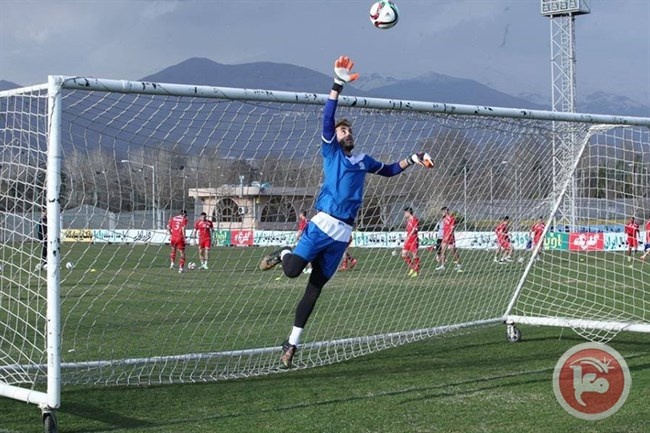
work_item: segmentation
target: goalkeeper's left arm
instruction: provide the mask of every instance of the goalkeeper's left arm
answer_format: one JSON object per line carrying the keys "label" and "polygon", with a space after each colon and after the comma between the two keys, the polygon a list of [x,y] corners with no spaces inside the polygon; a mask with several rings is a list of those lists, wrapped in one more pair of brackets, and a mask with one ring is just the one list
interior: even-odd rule
{"label": "goalkeeper's left arm", "polygon": [[410,166],[416,164],[420,165],[426,168],[431,168],[434,166],[434,162],[428,153],[424,152],[418,152],[404,159],[389,165],[384,165],[375,173],[387,177],[391,177],[401,173],[403,171]]}

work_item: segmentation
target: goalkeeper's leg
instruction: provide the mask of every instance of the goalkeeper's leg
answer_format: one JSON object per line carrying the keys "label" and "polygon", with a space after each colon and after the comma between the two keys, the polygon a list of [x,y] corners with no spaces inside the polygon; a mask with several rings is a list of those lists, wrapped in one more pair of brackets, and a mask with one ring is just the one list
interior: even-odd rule
{"label": "goalkeeper's leg", "polygon": [[[288,339],[282,344],[282,354],[280,360],[284,368],[291,368],[293,358],[300,342],[300,337],[309,318],[312,313],[323,287],[329,279],[323,275],[319,262],[312,263],[312,272],[303,296],[299,302],[296,309],[293,327]],[[285,264],[283,260],[283,268],[286,274]]]}
{"label": "goalkeeper's leg", "polygon": [[303,270],[305,269],[309,262],[303,258],[293,253],[289,252],[284,255],[282,261],[282,268],[285,275],[290,278],[294,278],[302,274]]}

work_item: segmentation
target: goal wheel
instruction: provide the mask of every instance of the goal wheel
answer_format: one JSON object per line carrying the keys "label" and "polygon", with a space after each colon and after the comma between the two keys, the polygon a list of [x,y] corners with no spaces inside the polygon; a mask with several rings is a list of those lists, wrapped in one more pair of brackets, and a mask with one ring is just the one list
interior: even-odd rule
{"label": "goal wheel", "polygon": [[515,323],[507,323],[506,326],[506,337],[507,341],[511,343],[515,343],[520,341],[522,336],[521,331],[513,324]]}
{"label": "goal wheel", "polygon": [[53,411],[43,411],[42,417],[43,425],[43,429],[44,433],[58,433],[58,431],[55,414]]}

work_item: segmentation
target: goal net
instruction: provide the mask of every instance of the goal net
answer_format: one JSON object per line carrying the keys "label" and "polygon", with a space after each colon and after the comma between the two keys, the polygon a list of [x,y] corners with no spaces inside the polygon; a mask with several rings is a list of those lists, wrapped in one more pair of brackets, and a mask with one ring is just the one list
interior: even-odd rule
{"label": "goal net", "polygon": [[[46,378],[59,375],[63,384],[145,384],[208,381],[279,372],[279,346],[290,331],[296,306],[310,275],[288,280],[279,269],[263,273],[257,268],[261,257],[280,246],[294,244],[300,210],[312,216],[322,174],[320,146],[325,95],[53,77],[49,86],[0,92],[0,261],[0,394],[41,402]],[[337,273],[324,288],[294,361],[298,368],[327,364],[431,336],[451,334],[507,320],[523,323],[570,326],[589,339],[604,341],[623,329],[649,331],[647,286],[650,264],[640,262],[643,242],[629,256],[623,227],[632,215],[639,220],[641,241],[650,212],[648,201],[648,119],[579,115],[347,97],[341,97],[337,116],[352,120],[357,149],[389,164],[417,151],[427,150],[437,163],[434,170],[411,168],[393,179],[369,175],[350,250],[357,264]],[[167,221],[183,209],[188,211],[187,237],[203,211],[215,226],[207,268],[202,270],[197,245],[188,245],[185,272],[179,273],[179,255],[171,267]],[[400,254],[404,239],[404,207],[411,207],[420,221],[420,272],[413,278]],[[443,205],[456,214],[456,242],[460,262],[448,253],[446,269],[436,270],[438,230]],[[498,252],[494,227],[508,215],[511,253]],[[47,266],[44,271],[37,225],[46,208],[48,217]],[[531,228],[540,219],[544,223],[543,242],[527,249]]]}

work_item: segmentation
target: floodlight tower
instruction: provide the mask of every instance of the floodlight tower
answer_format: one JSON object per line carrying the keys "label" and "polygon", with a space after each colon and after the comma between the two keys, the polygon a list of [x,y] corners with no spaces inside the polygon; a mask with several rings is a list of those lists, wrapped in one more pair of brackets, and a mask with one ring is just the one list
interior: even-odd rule
{"label": "floodlight tower", "polygon": [[[575,112],[576,105],[575,40],[575,16],[591,13],[586,0],[541,0],[541,14],[550,18],[551,42],[552,110],[562,112]],[[554,122],[552,171],[553,179],[553,198],[556,198],[563,183],[561,180],[571,171],[577,144],[570,125]],[[577,181],[576,176],[572,174],[572,181],[555,218],[555,225],[569,225],[571,231],[575,231],[576,223],[576,203]]]}

